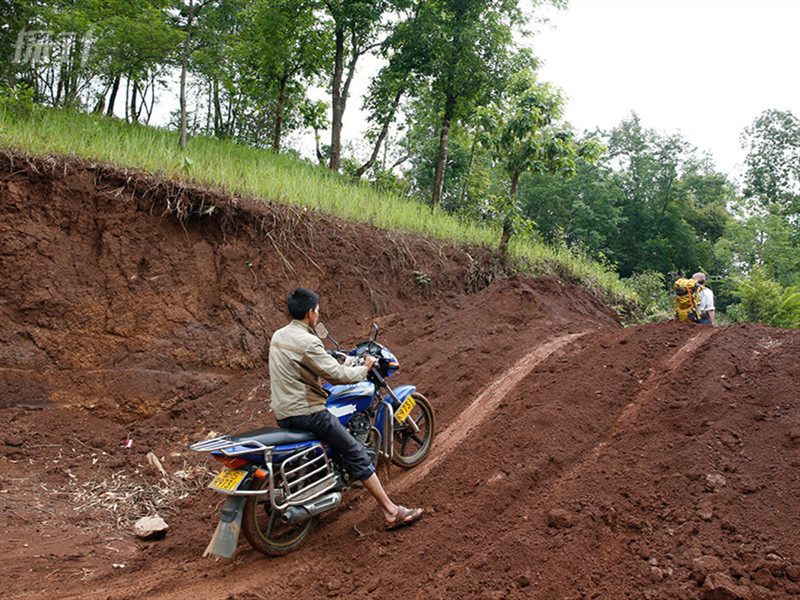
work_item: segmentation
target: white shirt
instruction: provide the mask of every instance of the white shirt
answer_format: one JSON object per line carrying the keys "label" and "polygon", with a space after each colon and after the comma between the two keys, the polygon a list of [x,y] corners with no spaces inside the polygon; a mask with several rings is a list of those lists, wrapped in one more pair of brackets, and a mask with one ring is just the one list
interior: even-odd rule
{"label": "white shirt", "polygon": [[700,291],[698,295],[698,308],[701,315],[711,310],[715,310],[714,303],[714,297],[713,292],[710,288],[704,287]]}

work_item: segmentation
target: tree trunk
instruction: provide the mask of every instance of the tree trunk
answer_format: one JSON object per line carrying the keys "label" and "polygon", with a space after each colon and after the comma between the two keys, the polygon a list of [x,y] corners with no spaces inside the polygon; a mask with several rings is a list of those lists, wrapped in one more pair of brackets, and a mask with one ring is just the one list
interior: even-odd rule
{"label": "tree trunk", "polygon": [[[505,267],[507,260],[507,250],[510,239],[513,226],[512,221],[513,217],[510,211],[504,218],[502,235],[498,249],[501,256],[502,265]],[[521,173],[515,171],[512,175],[509,196],[511,202],[513,203],[516,199],[519,181]]]}
{"label": "tree trunk", "polygon": [[449,133],[452,119],[455,112],[456,102],[456,98],[452,96],[448,96],[445,105],[444,113],[440,133],[440,141],[436,165],[435,175],[431,201],[432,209],[435,209],[440,203],[443,192],[444,179],[449,141]]}
{"label": "tree trunk", "polygon": [[468,194],[469,186],[471,178],[471,174],[474,166],[474,161],[476,150],[477,141],[474,138],[471,149],[470,159],[464,183],[462,187],[461,204],[463,205],[465,202]]}
{"label": "tree trunk", "polygon": [[282,132],[283,113],[286,100],[286,93],[287,81],[285,78],[280,81],[279,95],[277,100],[272,148],[275,153],[279,153],[280,149]]}
{"label": "tree trunk", "polygon": [[320,134],[319,130],[315,128],[314,130],[315,136],[315,147],[317,159],[320,166],[324,165],[324,156],[322,153],[320,145]]}
{"label": "tree trunk", "polygon": [[380,148],[387,135],[392,121],[393,121],[396,110],[404,90],[400,90],[396,95],[393,101],[391,110],[386,119],[374,146],[372,154],[367,162],[359,167],[354,176],[354,180],[358,180],[375,162],[380,151]]}
{"label": "tree trunk", "polygon": [[521,172],[517,171],[512,174],[511,182],[510,191],[509,195],[512,200],[516,199],[517,195],[518,186]]}
{"label": "tree trunk", "polygon": [[498,248],[503,264],[505,264],[507,253],[507,247],[511,236],[510,225],[504,222],[500,243]]}
{"label": "tree trunk", "polygon": [[343,119],[350,87],[354,76],[357,62],[364,50],[357,49],[355,39],[352,40],[352,56],[347,67],[347,76],[342,86],[342,80],[344,73],[344,32],[337,31],[335,64],[332,97],[333,110],[332,121],[332,134],[330,162],[330,170],[339,171],[341,164],[341,134]]}
{"label": "tree trunk", "polygon": [[75,105],[77,100],[79,75],[76,63],[78,51],[77,47],[80,42],[77,34],[73,39],[67,52],[67,56],[62,65],[63,69],[64,86],[63,105],[66,109]]}
{"label": "tree trunk", "polygon": [[148,107],[144,93],[142,97],[143,106],[147,113],[146,124],[149,126],[152,115],[156,99],[155,96],[155,87],[156,89],[155,74],[150,86],[150,103]]}
{"label": "tree trunk", "polygon": [[132,87],[131,110],[132,122],[138,123],[145,100],[145,96],[146,90],[143,91],[140,87],[138,81],[133,81]]}
{"label": "tree trunk", "polygon": [[106,116],[113,116],[116,98],[120,86],[121,76],[116,74],[111,89],[111,94],[108,101],[108,106],[106,112]]}
{"label": "tree trunk", "polygon": [[191,32],[194,13],[194,0],[190,0],[187,18],[187,27],[186,36],[184,42],[183,53],[181,65],[179,101],[180,107],[179,146],[181,150],[185,149],[187,138],[187,121],[186,98],[186,82],[188,67],[189,56],[191,47]]}
{"label": "tree trunk", "polygon": [[105,109],[105,95],[109,89],[106,89],[102,95],[98,98],[93,110],[93,114],[101,115]]}
{"label": "tree trunk", "polygon": [[126,76],[126,87],[124,101],[124,114],[126,121],[130,121],[130,112],[129,105],[130,95],[131,81],[129,76]]}
{"label": "tree trunk", "polygon": [[[59,77],[56,93],[54,100],[54,108],[60,108],[61,97],[64,84],[64,80],[63,77]],[[63,72],[63,66],[62,69]]]}
{"label": "tree trunk", "polygon": [[213,94],[214,116],[214,128],[215,136],[219,137],[223,137],[222,111],[219,92],[219,84],[218,79],[214,76],[213,83]]}
{"label": "tree trunk", "polygon": [[136,110],[138,83],[135,81],[131,81],[131,90],[130,105],[129,109],[131,122],[138,122],[138,116]]}
{"label": "tree trunk", "polygon": [[335,46],[334,73],[332,83],[332,109],[331,142],[329,168],[334,171],[339,171],[341,158],[341,138],[342,120],[344,109],[344,99],[342,93],[342,80],[344,68],[344,47],[345,45],[343,28],[337,27],[335,34]]}

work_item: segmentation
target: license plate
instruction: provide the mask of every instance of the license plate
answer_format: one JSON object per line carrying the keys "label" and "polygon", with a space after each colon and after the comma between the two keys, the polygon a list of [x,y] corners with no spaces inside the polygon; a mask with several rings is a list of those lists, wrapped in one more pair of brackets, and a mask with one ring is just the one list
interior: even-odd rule
{"label": "license plate", "polygon": [[231,492],[235,491],[238,486],[244,478],[247,473],[246,471],[223,468],[217,475],[210,485],[211,488],[222,491]]}
{"label": "license plate", "polygon": [[395,413],[395,418],[400,424],[404,421],[414,407],[416,403],[412,396],[409,396],[403,403]]}

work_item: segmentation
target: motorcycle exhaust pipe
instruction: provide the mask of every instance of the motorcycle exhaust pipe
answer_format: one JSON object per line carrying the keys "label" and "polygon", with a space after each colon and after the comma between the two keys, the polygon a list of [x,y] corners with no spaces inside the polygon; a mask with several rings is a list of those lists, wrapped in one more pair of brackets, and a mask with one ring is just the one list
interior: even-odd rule
{"label": "motorcycle exhaust pipe", "polygon": [[340,492],[336,491],[319,498],[302,506],[290,506],[281,516],[282,522],[286,524],[301,522],[321,513],[338,507],[341,502],[342,497]]}

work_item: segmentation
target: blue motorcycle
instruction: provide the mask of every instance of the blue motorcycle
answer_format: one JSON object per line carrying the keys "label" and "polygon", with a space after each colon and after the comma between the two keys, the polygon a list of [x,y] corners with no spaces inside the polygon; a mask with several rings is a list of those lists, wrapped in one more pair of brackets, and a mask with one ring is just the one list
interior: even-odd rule
{"label": "blue motorcycle", "polygon": [[[341,502],[343,493],[362,486],[350,476],[342,459],[311,433],[281,428],[263,428],[231,436],[227,435],[193,444],[191,450],[209,453],[225,465],[209,486],[226,497],[218,527],[204,554],[232,559],[241,530],[253,548],[270,555],[283,555],[297,548],[311,532],[320,514],[335,509]],[[368,340],[361,343],[345,355],[321,323],[316,330],[321,339],[330,339],[337,348],[329,354],[358,366],[368,354],[378,359],[365,381],[347,385],[324,385],[329,393],[327,408],[367,450],[375,464],[380,456],[403,468],[411,468],[422,462],[431,448],[435,431],[434,413],[428,400],[411,385],[404,385],[391,389],[386,380],[399,370],[399,362],[392,352],[377,342],[378,328],[373,322]]]}

